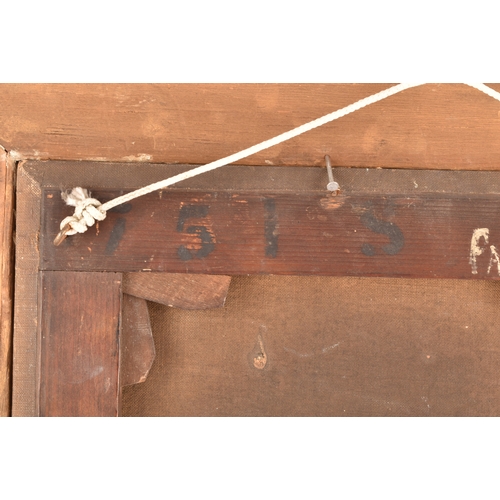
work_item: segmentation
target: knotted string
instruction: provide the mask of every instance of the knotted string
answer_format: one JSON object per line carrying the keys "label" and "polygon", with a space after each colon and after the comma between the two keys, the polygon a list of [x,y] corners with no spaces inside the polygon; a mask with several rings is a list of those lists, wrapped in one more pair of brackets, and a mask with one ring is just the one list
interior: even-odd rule
{"label": "knotted string", "polygon": [[63,219],[60,225],[61,230],[54,241],[55,246],[60,244],[66,236],[72,235],[78,233],[84,233],[88,227],[94,225],[95,221],[103,221],[106,217],[106,211],[101,209],[102,205],[98,200],[91,197],[91,193],[86,189],[79,187],[75,187],[70,193],[64,192],[61,195],[68,206],[75,206],[74,214]]}

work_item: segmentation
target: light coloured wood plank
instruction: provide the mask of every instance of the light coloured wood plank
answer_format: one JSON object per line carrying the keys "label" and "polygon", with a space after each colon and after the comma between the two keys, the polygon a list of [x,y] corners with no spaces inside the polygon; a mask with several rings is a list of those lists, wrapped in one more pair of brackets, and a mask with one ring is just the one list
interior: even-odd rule
{"label": "light coloured wood plank", "polygon": [[[82,85],[78,84],[48,85],[0,85],[0,108],[2,112],[0,144],[26,158],[74,159],[202,164],[226,156],[333,111],[390,86],[385,84],[240,84]],[[461,84],[430,84],[411,89],[244,160],[243,165],[321,165],[325,154],[330,154],[334,166],[445,169],[480,169],[495,170],[500,168],[500,103],[475,89]],[[499,92],[500,84],[489,84]]]}
{"label": "light coloured wood plank", "polygon": [[13,210],[14,186],[14,162],[6,155],[5,151],[0,150],[0,268],[0,416],[10,416],[11,385],[12,341],[12,289],[13,281],[12,250]]}

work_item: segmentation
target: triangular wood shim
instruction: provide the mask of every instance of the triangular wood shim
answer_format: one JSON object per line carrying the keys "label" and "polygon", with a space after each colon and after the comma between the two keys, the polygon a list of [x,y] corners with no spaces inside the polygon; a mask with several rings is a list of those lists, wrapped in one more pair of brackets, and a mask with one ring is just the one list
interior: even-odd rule
{"label": "triangular wood shim", "polygon": [[154,361],[155,355],[154,343],[146,300],[183,309],[206,309],[224,306],[231,278],[227,276],[193,275],[188,275],[161,273],[127,273],[123,275],[122,332],[120,345],[121,353],[121,377],[120,382],[122,387],[144,382]]}

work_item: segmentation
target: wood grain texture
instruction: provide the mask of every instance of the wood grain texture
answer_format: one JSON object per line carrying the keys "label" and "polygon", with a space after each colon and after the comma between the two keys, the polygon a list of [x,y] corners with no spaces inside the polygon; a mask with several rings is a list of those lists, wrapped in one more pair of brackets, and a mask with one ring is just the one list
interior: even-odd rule
{"label": "wood grain texture", "polygon": [[166,305],[184,309],[207,309],[223,306],[228,292],[231,277],[227,276],[197,275],[192,275],[169,273],[124,273],[123,280],[123,287],[124,293]]}
{"label": "wood grain texture", "polygon": [[122,387],[145,382],[155,357],[155,348],[152,333],[147,304],[145,300],[124,293],[122,299],[122,331],[120,341],[120,384]]}
{"label": "wood grain texture", "polygon": [[[0,144],[26,158],[74,159],[203,164],[231,154],[310,121],[391,86],[387,84],[205,84],[115,85],[88,84],[40,85],[0,85],[0,108],[2,112]],[[330,154],[334,166],[442,169],[498,170],[500,153],[500,103],[475,89],[461,84],[429,84],[413,88],[242,161],[250,165],[321,165],[325,154]],[[500,84],[489,84],[494,89],[500,92]]]}
{"label": "wood grain texture", "polygon": [[[112,213],[96,228],[68,238],[58,248],[52,244],[60,222],[67,211],[56,198],[58,192],[47,190],[43,195],[44,221],[41,238],[41,268],[48,270],[112,271],[131,272],[135,271],[237,275],[242,274],[260,274],[495,279],[500,278],[500,258],[494,257],[500,246],[500,194],[475,195],[452,193],[402,193],[370,194],[354,192],[337,195],[305,191],[296,193],[208,192],[172,192],[161,198],[154,193],[135,200],[126,214]],[[470,260],[472,238],[475,230],[488,228],[488,237],[478,239],[477,274]],[[113,198],[118,192],[95,193],[99,199]]]}
{"label": "wood grain texture", "polygon": [[39,416],[117,416],[119,412],[120,395],[119,380],[119,347],[121,296],[121,275],[114,273],[72,273],[46,272],[41,275],[42,300],[40,339],[41,354],[39,384]]}
{"label": "wood grain texture", "polygon": [[0,416],[9,416],[11,412],[11,376],[12,354],[12,326],[13,264],[12,257],[13,252],[12,237],[14,214],[14,163],[0,148]]}

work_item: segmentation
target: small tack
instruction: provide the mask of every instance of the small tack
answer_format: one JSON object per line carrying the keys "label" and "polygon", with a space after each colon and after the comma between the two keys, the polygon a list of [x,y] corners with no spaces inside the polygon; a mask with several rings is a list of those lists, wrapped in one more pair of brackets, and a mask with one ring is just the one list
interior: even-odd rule
{"label": "small tack", "polygon": [[67,236],[67,232],[71,229],[71,226],[68,224],[63,227],[54,240],[54,246],[58,246],[65,240]]}

